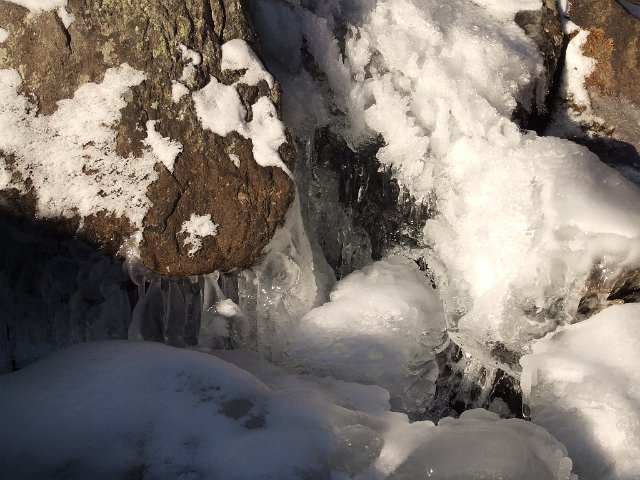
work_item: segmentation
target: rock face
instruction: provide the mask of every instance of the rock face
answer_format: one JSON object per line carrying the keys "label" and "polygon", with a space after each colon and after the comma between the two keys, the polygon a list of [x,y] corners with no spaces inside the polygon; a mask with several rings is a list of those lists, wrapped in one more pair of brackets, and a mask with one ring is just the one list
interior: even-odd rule
{"label": "rock face", "polygon": [[257,58],[258,40],[242,0],[211,2],[180,0],[153,2],[74,0],[54,11],[34,11],[0,0],[0,185],[0,208],[5,214],[30,221],[47,220],[58,230],[75,236],[110,253],[138,252],[145,266],[160,275],[187,276],[252,264],[283,218],[294,194],[287,164],[294,158],[280,115],[280,89]]}
{"label": "rock face", "polygon": [[615,165],[627,165],[636,168],[640,167],[640,77],[640,21],[615,0],[570,0],[568,14],[571,20],[581,28],[590,32],[582,48],[583,54],[596,60],[595,69],[586,79],[586,86],[593,113],[605,123],[587,145],[599,155],[603,161]]}
{"label": "rock face", "polygon": [[550,91],[553,87],[555,77],[557,73],[562,54],[563,40],[563,33],[555,0],[544,0],[542,8],[536,11],[528,10],[518,12],[515,17],[515,21],[536,44],[543,58],[545,67],[543,75],[537,80],[535,112],[528,114],[520,109],[517,113],[523,121],[525,128],[535,128],[539,117],[544,117],[548,112],[548,102]]}

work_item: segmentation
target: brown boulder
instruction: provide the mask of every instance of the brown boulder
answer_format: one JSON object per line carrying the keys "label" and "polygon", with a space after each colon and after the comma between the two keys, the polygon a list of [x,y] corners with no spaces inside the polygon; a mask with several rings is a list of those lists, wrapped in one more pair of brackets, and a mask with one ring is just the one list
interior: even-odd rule
{"label": "brown boulder", "polygon": [[[53,220],[59,229],[111,253],[124,254],[133,243],[145,266],[161,275],[186,276],[250,265],[270,239],[291,203],[294,186],[286,171],[293,155],[280,121],[280,88],[264,70],[252,77],[244,64],[222,69],[222,45],[237,38],[258,52],[258,40],[242,0],[207,2],[192,0],[168,0],[161,2],[118,0],[69,0],[66,10],[32,12],[22,7],[0,0],[0,25],[6,39],[0,39],[0,129],[0,212],[30,220]],[[216,91],[199,108],[192,94],[205,91],[210,84],[221,85]],[[240,116],[230,128],[216,125],[234,115]],[[3,123],[17,127],[9,133],[1,131]],[[203,117],[216,113],[212,127]],[[252,124],[256,111],[261,112]]]}
{"label": "brown boulder", "polygon": [[629,165],[638,168],[640,159],[640,68],[640,19],[636,18],[616,0],[569,0],[568,16],[570,20],[589,33],[583,48],[583,54],[596,60],[595,70],[586,79],[586,85],[593,113],[605,123],[596,127],[585,125],[586,130],[593,130],[586,144],[600,156],[603,161],[613,165]]}

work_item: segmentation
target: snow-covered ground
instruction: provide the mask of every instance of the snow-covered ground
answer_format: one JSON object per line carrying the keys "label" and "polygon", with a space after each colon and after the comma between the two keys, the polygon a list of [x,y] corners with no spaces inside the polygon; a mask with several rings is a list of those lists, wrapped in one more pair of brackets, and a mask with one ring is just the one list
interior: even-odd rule
{"label": "snow-covered ground", "polygon": [[23,370],[0,377],[0,472],[9,479],[110,479],[141,478],[189,480],[219,478],[230,479],[379,478],[409,479],[422,477],[452,479],[488,478],[518,480],[568,480],[571,464],[562,445],[540,427],[521,420],[501,420],[497,415],[481,410],[469,411],[459,419],[442,419],[437,427],[429,422],[409,423],[403,414],[388,412],[388,394],[380,387],[292,376],[247,351],[220,352],[219,357],[153,343],[115,341],[76,345]]}

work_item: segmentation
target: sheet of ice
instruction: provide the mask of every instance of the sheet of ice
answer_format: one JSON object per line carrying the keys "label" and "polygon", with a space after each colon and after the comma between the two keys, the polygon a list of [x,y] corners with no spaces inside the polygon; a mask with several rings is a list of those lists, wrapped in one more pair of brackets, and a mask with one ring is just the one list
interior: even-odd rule
{"label": "sheet of ice", "polygon": [[522,387],[526,402],[530,405],[533,422],[542,426],[565,444],[574,463],[575,471],[581,480],[636,479],[640,470],[640,373],[636,362],[640,355],[640,304],[612,305],[586,321],[566,327],[534,343],[533,353],[522,358]]}
{"label": "sheet of ice", "polygon": [[438,370],[434,350],[442,344],[446,325],[439,296],[413,261],[402,257],[391,257],[349,275],[338,282],[330,296],[330,302],[312,310],[295,325],[285,355],[285,364],[298,371],[355,382],[380,385],[390,392],[393,407],[403,412],[415,412],[425,408],[433,397]]}
{"label": "sheet of ice", "polygon": [[8,38],[9,36],[9,32],[6,30],[2,28],[0,28],[0,44],[4,43]]}
{"label": "sheet of ice", "polygon": [[211,218],[211,214],[199,215],[192,213],[190,219],[184,222],[181,227],[179,234],[187,234],[183,241],[185,247],[190,246],[188,254],[192,258],[203,246],[203,239],[206,237],[215,237],[218,232],[218,225],[213,222]]}
{"label": "sheet of ice", "polygon": [[[108,69],[101,84],[88,83],[79,87],[72,98],[59,101],[57,110],[50,116],[37,115],[37,109],[20,91],[22,79],[16,70],[0,70],[0,150],[14,156],[13,170],[32,181],[37,195],[37,215],[44,217],[71,217],[78,215],[85,217],[102,211],[129,218],[134,227],[140,228],[150,204],[146,194],[147,187],[158,177],[153,166],[160,161],[152,149],[146,150],[140,158],[122,158],[115,153],[116,130],[112,128],[121,118],[121,111],[126,105],[123,95],[133,86],[138,85],[145,79],[145,74],[123,63],[120,67]],[[11,185],[21,190],[22,185],[13,181]]]}
{"label": "sheet of ice", "polygon": [[37,14],[46,11],[51,11],[56,9],[60,7],[66,7],[67,3],[67,0],[7,0],[8,2],[13,3],[19,5],[28,9],[33,13]]}
{"label": "sheet of ice", "polygon": [[[431,246],[424,254],[434,271],[452,333],[468,350],[522,352],[530,338],[538,338],[574,317],[583,285],[592,267],[598,263],[613,270],[640,262],[640,217],[635,206],[640,200],[640,192],[586,150],[566,141],[524,133],[510,119],[518,103],[527,108],[535,97],[541,103],[535,80],[543,73],[543,61],[536,47],[512,19],[515,10],[538,7],[540,2],[457,1],[453,2],[402,0],[333,3],[329,9],[312,2],[308,7],[277,0],[254,0],[257,21],[272,70],[282,76],[285,98],[308,99],[311,112],[285,105],[302,135],[310,122],[337,111],[326,120],[354,146],[382,137],[385,143],[377,157],[418,200],[436,194],[438,215],[426,225],[423,242]],[[300,51],[304,46],[323,75],[308,75]]]}
{"label": "sheet of ice", "polygon": [[113,341],[78,345],[57,353],[21,371],[0,376],[0,462],[4,474],[14,480],[33,478],[52,478],[53,471],[68,480],[131,478],[132,474],[161,479],[229,478],[242,479],[352,478],[362,480],[417,478],[426,475],[441,479],[498,478],[505,480],[569,480],[570,463],[561,444],[539,427],[520,420],[502,420],[484,410],[465,413],[459,420],[443,419],[437,427],[429,422],[408,423],[406,415],[388,412],[387,393],[377,387],[289,375],[258,358],[256,354],[242,351],[220,352],[221,358],[153,343]]}
{"label": "sheet of ice", "polygon": [[147,133],[147,137],[144,143],[153,150],[153,152],[158,159],[163,163],[170,172],[173,172],[174,164],[177,157],[183,150],[183,146],[178,142],[162,136],[161,134],[156,131],[155,126],[157,122],[156,120],[151,120],[146,123]]}
{"label": "sheet of ice", "polygon": [[272,75],[266,71],[262,63],[246,41],[239,39],[233,39],[222,45],[222,51],[221,70],[247,70],[237,82],[249,85],[256,85],[264,79],[271,88],[274,84],[274,80]]}

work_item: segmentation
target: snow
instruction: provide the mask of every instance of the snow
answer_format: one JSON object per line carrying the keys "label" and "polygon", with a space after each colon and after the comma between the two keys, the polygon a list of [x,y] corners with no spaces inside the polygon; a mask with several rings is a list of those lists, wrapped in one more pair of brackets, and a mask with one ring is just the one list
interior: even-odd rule
{"label": "snow", "polygon": [[271,88],[274,84],[273,76],[267,72],[255,53],[247,43],[247,42],[241,39],[234,39],[226,42],[222,46],[222,51],[221,70],[247,70],[237,82],[252,86],[256,85],[264,79]]}
{"label": "snow", "polygon": [[9,2],[14,4],[19,5],[28,9],[33,13],[37,14],[46,11],[50,11],[54,10],[58,8],[64,8],[67,4],[67,0],[6,0]]}
{"label": "snow", "polygon": [[198,117],[203,127],[220,136],[225,136],[234,131],[245,131],[245,121],[246,111],[242,103],[239,95],[234,86],[225,85],[219,82],[215,77],[211,77],[209,83],[202,89],[193,93],[192,96]]}
{"label": "snow", "polygon": [[156,130],[157,120],[151,120],[146,123],[147,131],[147,137],[145,140],[145,144],[151,148],[154,154],[166,167],[172,173],[176,157],[182,152],[183,146],[178,142],[162,136]]}
{"label": "snow", "polygon": [[[573,319],[580,299],[580,292],[592,268],[599,264],[615,273],[625,266],[640,264],[640,217],[637,212],[640,192],[586,149],[561,139],[537,137],[534,132],[524,132],[510,119],[518,103],[526,107],[540,94],[535,81],[543,72],[543,61],[536,47],[512,19],[516,9],[537,9],[541,2],[460,1],[454,2],[396,0],[334,3],[330,8],[310,8],[276,0],[255,0],[253,9],[270,66],[284,87],[286,120],[303,139],[315,121],[327,123],[355,148],[382,136],[384,144],[376,156],[419,202],[435,196],[438,214],[426,224],[422,241],[430,248],[413,254],[425,256],[436,277],[452,337],[467,350],[481,357],[498,345],[506,351],[523,352],[530,341]],[[322,75],[308,73],[299,51],[304,45]],[[583,79],[588,59],[578,75]]]}
{"label": "snow", "polygon": [[0,28],[0,44],[4,43],[8,38],[9,36],[9,32],[6,30],[2,28]]}
{"label": "snow", "polygon": [[640,372],[637,367],[637,360],[640,356],[640,304],[612,305],[584,322],[563,328],[534,343],[532,353],[522,358],[522,387],[525,399],[530,405],[533,422],[543,427],[565,444],[574,463],[576,472],[581,480],[636,479],[640,468]]}
{"label": "snow", "polygon": [[253,119],[249,122],[245,122],[246,110],[242,102],[235,85],[226,85],[218,81],[215,77],[211,77],[209,83],[203,88],[193,93],[192,96],[198,117],[203,127],[220,136],[225,136],[234,131],[252,141],[254,160],[263,167],[271,166],[281,168],[290,176],[292,175],[282,160],[278,150],[281,145],[286,142],[285,126],[278,118],[275,106],[268,97],[260,97],[252,106]]}
{"label": "snow", "polygon": [[190,93],[189,89],[183,84],[174,80],[172,83],[172,99],[174,103],[178,103],[184,96]]}
{"label": "snow", "polygon": [[190,245],[188,252],[188,256],[192,257],[203,248],[203,238],[208,237],[215,237],[218,232],[218,225],[214,223],[211,218],[211,214],[201,215],[197,215],[192,213],[189,220],[184,221],[178,234],[187,234],[183,241],[183,245],[186,247]]}
{"label": "snow", "polygon": [[502,420],[487,411],[469,411],[459,419],[442,419],[437,427],[429,422],[409,423],[405,415],[389,412],[387,392],[378,387],[289,375],[246,351],[219,352],[217,356],[152,343],[115,341],[76,345],[17,372],[0,376],[0,422],[4,429],[0,441],[0,460],[4,474],[15,480],[31,478],[51,478],[52,472],[62,472],[65,479],[130,478],[133,474],[162,479],[226,478],[243,479],[312,477],[367,480],[416,478],[430,471],[435,478],[499,478],[507,480],[568,480],[571,464],[562,446],[540,427],[520,420]]}
{"label": "snow", "polygon": [[71,25],[75,20],[75,16],[69,12],[68,12],[64,6],[60,6],[62,7],[57,8],[56,12],[58,16],[61,20],[66,29],[68,30]]}
{"label": "snow", "polygon": [[238,155],[232,154],[228,154],[229,158],[236,167],[239,168],[240,166],[240,159]]}
{"label": "snow", "polygon": [[[57,110],[50,116],[38,115],[35,107],[20,91],[22,80],[16,70],[0,70],[0,149],[7,154],[13,155],[16,160],[12,166],[14,170],[32,181],[38,196],[37,214],[42,217],[72,217],[78,215],[84,217],[106,211],[119,217],[124,215],[139,229],[150,204],[146,194],[147,187],[158,177],[153,166],[160,161],[152,151],[147,151],[139,158],[122,158],[115,153],[116,130],[112,127],[121,119],[121,111],[126,105],[123,95],[133,86],[139,85],[145,78],[145,74],[123,63],[120,67],[108,69],[101,84],[88,83],[79,87],[72,98],[59,101]],[[11,186],[21,190],[23,186],[12,181]]]}
{"label": "snow", "polygon": [[312,310],[295,326],[285,353],[285,365],[298,371],[363,383],[380,385],[389,391],[393,407],[405,412],[423,410],[432,399],[438,374],[434,351],[443,343],[445,324],[444,315],[438,294],[427,282],[415,263],[403,257],[391,257],[351,274],[339,281],[331,293],[329,302]]}
{"label": "snow", "polygon": [[198,52],[194,50],[190,49],[183,44],[179,44],[179,48],[183,62],[187,63],[191,63],[192,65],[197,66],[202,63],[202,55]]}

